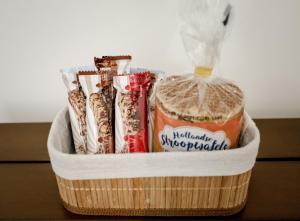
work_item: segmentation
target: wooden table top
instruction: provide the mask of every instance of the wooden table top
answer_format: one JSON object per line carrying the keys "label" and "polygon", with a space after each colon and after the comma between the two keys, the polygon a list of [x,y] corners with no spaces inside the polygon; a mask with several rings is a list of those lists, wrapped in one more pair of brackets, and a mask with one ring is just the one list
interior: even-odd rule
{"label": "wooden table top", "polygon": [[73,214],[64,209],[60,201],[55,178],[50,165],[46,145],[50,123],[0,124],[0,173],[1,177],[0,186],[0,220],[9,220],[23,219],[30,220],[34,219],[43,220],[71,220],[90,219],[113,220],[161,220],[165,219],[172,220],[198,220],[202,219],[211,220],[287,220],[300,220],[300,119],[260,119],[255,121],[261,132],[261,145],[257,162],[252,175],[247,204],[244,210],[234,216],[226,217],[217,217],[205,218],[199,217],[181,218],[171,217],[167,218],[159,217],[119,217],[83,216]]}

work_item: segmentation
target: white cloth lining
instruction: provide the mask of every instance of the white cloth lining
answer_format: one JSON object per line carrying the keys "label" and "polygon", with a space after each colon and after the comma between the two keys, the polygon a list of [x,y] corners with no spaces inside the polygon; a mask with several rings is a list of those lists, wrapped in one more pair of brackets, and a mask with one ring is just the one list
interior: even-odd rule
{"label": "white cloth lining", "polygon": [[63,178],[72,180],[101,179],[122,178],[180,176],[227,176],[240,174],[249,170],[254,166],[258,150],[260,139],[260,134],[255,124],[247,114],[245,114],[245,126],[243,136],[243,147],[239,148],[221,151],[183,152],[138,153],[132,154],[96,154],[90,155],[72,154],[72,144],[69,115],[66,107],[57,114],[53,122],[48,139],[48,150],[52,167],[55,173]]}

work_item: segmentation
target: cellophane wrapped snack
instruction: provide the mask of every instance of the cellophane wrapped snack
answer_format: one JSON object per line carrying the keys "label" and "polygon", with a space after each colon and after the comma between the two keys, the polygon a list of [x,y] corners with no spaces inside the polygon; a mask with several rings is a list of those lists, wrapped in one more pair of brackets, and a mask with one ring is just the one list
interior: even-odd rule
{"label": "cellophane wrapped snack", "polygon": [[152,152],[153,135],[154,129],[155,109],[156,88],[158,82],[159,82],[163,79],[163,75],[164,73],[160,71],[156,71],[152,70],[150,72],[151,79],[148,92],[147,106],[148,124],[148,142],[149,152]]}
{"label": "cellophane wrapped snack", "polygon": [[87,133],[87,149],[89,154],[95,154],[114,153],[114,142],[112,126],[112,87],[112,83],[113,73],[109,70],[104,71],[82,71],[78,73],[78,77],[84,93],[86,97]]}
{"label": "cellophane wrapped snack", "polygon": [[[129,55],[120,55],[116,56],[102,56],[101,58],[95,57],[94,58],[95,65],[99,72],[108,71],[111,73],[112,79],[114,75],[121,74],[128,74],[130,69],[131,56]],[[109,115],[111,119],[110,121],[110,125],[115,125],[115,114],[114,116],[115,110],[115,101],[116,91],[114,87],[113,86],[113,80],[112,80],[107,88],[106,89],[109,97],[110,97],[110,101],[108,105]],[[112,126],[112,132],[114,136],[115,133],[114,126]],[[112,138],[115,139],[115,136]]]}
{"label": "cellophane wrapped snack", "polygon": [[87,153],[87,128],[86,119],[85,98],[79,82],[77,78],[78,71],[89,70],[95,70],[94,66],[81,66],[79,67],[65,68],[60,71],[62,75],[63,81],[65,85],[68,92],[68,106],[70,117],[71,124],[74,143],[75,148],[75,152],[79,154],[83,154]]}
{"label": "cellophane wrapped snack", "polygon": [[164,72],[159,70],[153,70],[142,68],[130,68],[130,73],[135,73],[150,72],[150,82],[147,95],[147,104],[148,132],[148,144],[149,152],[152,152],[153,134],[154,131],[155,103],[156,87],[158,82],[162,80],[164,75]]}
{"label": "cellophane wrapped snack", "polygon": [[115,142],[116,140],[115,149],[116,154],[117,153],[148,152],[148,135],[147,112],[147,95],[150,83],[151,83],[151,76],[150,72],[146,72],[142,73],[137,73],[125,74],[119,75],[114,77],[114,86],[117,91],[115,105]]}
{"label": "cellophane wrapped snack", "polygon": [[181,29],[181,33],[185,49],[195,66],[195,70],[193,74],[178,75],[170,76],[164,79],[158,84],[156,92],[155,126],[154,133],[154,151],[204,151],[223,150],[237,147],[243,121],[244,103],[244,97],[242,92],[238,86],[227,80],[211,74],[214,67],[219,57],[221,47],[229,20],[231,7],[226,0],[209,0],[197,1],[186,1],[182,8],[182,14],[183,24]]}

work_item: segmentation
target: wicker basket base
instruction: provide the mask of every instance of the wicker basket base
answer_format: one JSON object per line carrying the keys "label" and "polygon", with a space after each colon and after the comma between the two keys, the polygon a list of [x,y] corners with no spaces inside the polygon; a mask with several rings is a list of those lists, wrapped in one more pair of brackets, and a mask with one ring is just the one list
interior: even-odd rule
{"label": "wicker basket base", "polygon": [[85,215],[91,215],[114,216],[227,216],[235,214],[241,211],[245,207],[246,199],[241,205],[228,209],[205,208],[201,209],[113,209],[94,209],[80,208],[72,206],[68,204],[63,201],[64,207],[69,211],[76,214]]}
{"label": "wicker basket base", "polygon": [[249,171],[242,174],[230,176],[210,177],[160,177],[138,178],[105,179],[91,180],[69,180],[56,176],[59,189],[60,195],[65,207],[72,212],[80,214],[99,215],[140,216],[197,216],[230,215],[238,212],[244,207],[246,200],[251,173],[251,169]]}

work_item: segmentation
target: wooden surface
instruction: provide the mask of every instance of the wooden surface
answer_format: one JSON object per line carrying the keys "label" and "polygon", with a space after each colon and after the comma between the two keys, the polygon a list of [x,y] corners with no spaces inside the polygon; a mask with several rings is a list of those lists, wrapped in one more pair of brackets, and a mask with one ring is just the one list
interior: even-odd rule
{"label": "wooden surface", "polygon": [[[26,124],[0,124],[0,161],[49,161],[49,158],[46,146],[47,138],[50,127],[50,123],[28,123]],[[261,133],[261,147],[259,152],[258,159],[287,158],[300,158],[300,119],[257,119],[255,121]]]}
{"label": "wooden surface", "polygon": [[17,124],[14,123],[10,124],[0,124],[0,161],[49,161],[49,158],[46,146],[47,142],[47,138],[51,124],[49,123],[29,123]]}
{"label": "wooden surface", "polygon": [[[61,204],[55,179],[49,163],[23,164],[2,163],[0,166],[1,181],[0,196],[0,219],[18,219],[22,218],[31,219],[47,219],[51,220],[78,219],[88,219],[95,218],[104,220],[108,217],[89,217],[73,214],[65,210]],[[250,187],[247,204],[244,210],[240,213],[232,217],[226,217],[222,219],[262,220],[279,220],[286,219],[293,220],[300,219],[300,188],[299,184],[300,176],[300,162],[290,161],[292,162],[257,162],[250,183]],[[124,220],[124,218],[115,218],[112,220]],[[140,220],[143,218],[128,218],[129,219]],[[156,218],[158,220],[163,218]],[[190,219],[196,219],[195,217]]]}
{"label": "wooden surface", "polygon": [[261,143],[258,158],[300,158],[300,119],[256,119],[255,122],[260,130],[261,138]]}
{"label": "wooden surface", "polygon": [[50,125],[49,123],[27,124],[0,124],[0,220],[9,220],[23,219],[30,220],[34,219],[43,220],[71,220],[78,219],[123,220],[161,220],[165,219],[172,220],[184,220],[188,219],[193,220],[221,220],[300,220],[300,119],[286,119],[276,120],[272,119],[264,120],[255,120],[261,132],[261,139],[262,141],[259,154],[259,161],[256,163],[250,183],[250,189],[247,204],[244,210],[238,214],[230,217],[200,218],[202,217],[180,218],[167,218],[159,217],[153,218],[136,217],[138,218],[115,217],[97,217],[76,215],[69,212],[64,209],[61,204],[54,175],[50,165],[46,147],[47,137]]}

